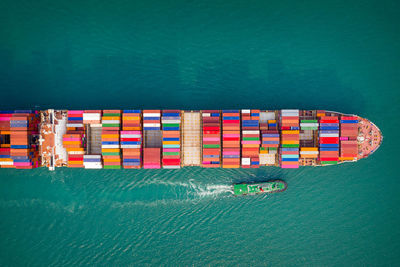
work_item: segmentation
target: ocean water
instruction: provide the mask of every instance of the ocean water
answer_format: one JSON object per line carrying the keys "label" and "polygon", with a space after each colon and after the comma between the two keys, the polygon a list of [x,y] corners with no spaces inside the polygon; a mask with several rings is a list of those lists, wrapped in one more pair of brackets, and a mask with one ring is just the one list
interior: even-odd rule
{"label": "ocean water", "polygon": [[[105,109],[110,108],[160,108],[203,109],[246,108],[279,109],[284,108],[325,109],[357,114],[373,121],[384,133],[384,141],[380,149],[370,157],[353,164],[293,170],[266,167],[255,170],[212,170],[190,167],[179,170],[83,170],[59,169],[54,172],[42,169],[30,171],[0,170],[0,266],[77,266],[81,265],[120,266],[164,265],[195,266],[400,266],[400,189],[398,169],[400,81],[400,2],[396,1],[201,1],[16,1],[2,0],[0,4],[0,109],[35,108]],[[232,182],[259,181],[280,177],[288,183],[288,190],[280,194],[236,198],[229,192]]]}

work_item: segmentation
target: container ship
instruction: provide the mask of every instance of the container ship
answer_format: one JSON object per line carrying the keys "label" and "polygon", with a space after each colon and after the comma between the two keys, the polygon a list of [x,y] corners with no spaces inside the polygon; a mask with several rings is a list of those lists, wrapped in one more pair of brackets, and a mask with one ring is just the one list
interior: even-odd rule
{"label": "container ship", "polygon": [[95,169],[177,169],[187,166],[198,166],[206,168],[258,168],[262,166],[275,166],[283,168],[298,168],[302,166],[324,166],[356,161],[369,156],[380,146],[383,138],[379,128],[369,120],[354,115],[322,110],[300,110],[294,109],[272,110],[243,109],[237,110],[59,110],[50,109],[46,110],[17,110],[0,112],[0,168],[30,169],[40,167],[47,167],[51,170],[60,167]]}

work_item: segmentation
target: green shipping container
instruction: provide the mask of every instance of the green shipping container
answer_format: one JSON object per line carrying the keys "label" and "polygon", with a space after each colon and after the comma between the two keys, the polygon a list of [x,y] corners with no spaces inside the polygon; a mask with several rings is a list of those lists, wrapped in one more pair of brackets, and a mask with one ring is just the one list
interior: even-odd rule
{"label": "green shipping container", "polygon": [[104,164],[103,169],[121,169],[121,166],[119,165],[105,165]]}
{"label": "green shipping container", "polygon": [[163,155],[168,156],[170,155],[175,156],[179,156],[180,154],[180,152],[163,152]]}
{"label": "green shipping container", "polygon": [[282,144],[282,147],[285,148],[298,148],[299,146],[299,144]]}
{"label": "green shipping container", "polygon": [[205,144],[204,143],[203,148],[220,148],[220,145],[218,144]]}
{"label": "green shipping container", "polygon": [[321,161],[321,164],[325,165],[329,165],[338,164],[338,161]]}
{"label": "green shipping container", "polygon": [[103,123],[102,126],[103,127],[120,127],[120,124],[107,124]]}
{"label": "green shipping container", "polygon": [[118,117],[122,115],[119,113],[103,113],[103,116],[106,117]]}

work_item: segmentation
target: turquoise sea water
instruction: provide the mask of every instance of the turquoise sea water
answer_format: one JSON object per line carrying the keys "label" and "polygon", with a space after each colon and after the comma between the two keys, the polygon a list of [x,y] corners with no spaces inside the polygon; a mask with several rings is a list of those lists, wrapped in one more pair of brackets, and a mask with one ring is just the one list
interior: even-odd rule
{"label": "turquoise sea water", "polygon": [[[193,167],[177,171],[155,170],[95,170],[91,171],[62,169],[52,172],[42,169],[30,171],[0,170],[0,266],[92,265],[117,266],[135,265],[221,266],[395,266],[400,264],[400,204],[398,164],[400,96],[400,5],[398,1],[143,1],[4,1],[0,2],[0,67],[1,109],[32,108],[167,108],[196,109],[251,108],[278,109],[282,108],[325,109],[357,114],[373,121],[383,132],[385,139],[380,149],[369,158],[356,163],[322,168],[302,168],[298,170],[284,170],[277,168],[261,168],[257,170],[210,170]],[[235,198],[228,192],[231,182],[260,181],[270,178],[281,178],[288,182],[288,191],[275,195]]]}

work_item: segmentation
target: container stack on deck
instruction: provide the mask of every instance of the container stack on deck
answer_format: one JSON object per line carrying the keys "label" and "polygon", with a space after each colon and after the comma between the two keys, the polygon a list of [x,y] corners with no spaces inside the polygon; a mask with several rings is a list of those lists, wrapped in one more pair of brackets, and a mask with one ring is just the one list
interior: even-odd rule
{"label": "container stack on deck", "polygon": [[181,141],[180,137],[181,121],[181,114],[180,110],[164,110],[162,116],[163,140],[162,144],[163,148],[162,160],[163,168],[168,169],[175,169],[180,168],[181,162]]}
{"label": "container stack on deck", "polygon": [[221,135],[220,122],[220,110],[202,110],[203,132],[203,152],[202,167],[209,168],[215,168],[220,167],[221,163],[220,161],[221,143],[221,138],[220,133]]}
{"label": "container stack on deck", "polygon": [[[156,131],[160,131],[161,127],[160,120],[161,114],[160,110],[143,110],[143,131],[149,132],[148,136],[146,133],[146,138],[154,137],[152,133],[156,133]],[[145,147],[143,154],[143,167],[146,169],[157,169],[161,168],[161,148],[157,147]],[[146,140],[146,144],[150,142],[149,140]]]}
{"label": "container stack on deck", "polygon": [[337,164],[339,159],[339,122],[338,117],[334,116],[322,116],[319,122],[320,124],[319,139],[320,155],[319,159],[322,165],[331,164]]}
{"label": "container stack on deck", "polygon": [[223,110],[222,113],[222,146],[223,144],[222,153],[222,168],[240,168],[240,115],[239,110]]}
{"label": "container stack on deck", "polygon": [[88,124],[92,125],[97,124],[101,124],[101,110],[85,110],[83,114],[83,124]]}
{"label": "container stack on deck", "polygon": [[299,110],[282,110],[281,113],[281,168],[299,168]]}
{"label": "container stack on deck", "polygon": [[260,165],[274,165],[275,163],[276,156],[279,145],[280,139],[280,135],[277,129],[277,125],[274,112],[262,112],[259,114],[264,114],[265,118],[263,123],[260,123],[261,137],[262,137],[260,151]]}
{"label": "container stack on deck", "polygon": [[[306,158],[317,159],[319,154],[319,150],[318,147],[301,147],[300,150],[300,157],[302,158]],[[314,131],[318,130],[319,125],[317,120],[311,119],[313,120],[301,120],[300,125],[300,127],[302,131],[306,131],[309,130]]]}
{"label": "container stack on deck", "polygon": [[38,127],[39,119],[38,112],[34,112],[31,110],[17,110],[13,111],[0,111],[0,167],[3,168],[30,169],[39,167],[40,157],[39,159],[38,147],[33,137],[34,135],[38,135]]}
{"label": "container stack on deck", "polygon": [[39,157],[38,150],[36,144],[32,144],[29,136],[33,134],[37,134],[37,129],[38,119],[37,115],[30,110],[15,110],[10,119],[10,157],[13,161],[13,166],[17,169],[30,169],[35,168],[39,166]]}
{"label": "container stack on deck", "polygon": [[358,117],[354,116],[342,116],[340,122],[340,160],[353,160],[357,159],[358,153],[358,146],[357,142],[358,130]]}
{"label": "container stack on deck", "polygon": [[84,144],[85,136],[85,132],[83,122],[83,118],[84,110],[68,110],[67,113],[68,120],[67,123],[67,132],[63,136],[63,145],[66,150],[68,154],[68,159],[67,166],[73,168],[83,168],[84,166],[83,162],[83,158],[85,147],[85,142]]}
{"label": "container stack on deck", "polygon": [[248,110],[242,110],[241,118],[242,118],[242,162],[242,168],[258,168],[260,164],[259,152],[260,150],[260,131],[259,124],[260,114],[260,110],[252,110],[246,109]]}
{"label": "container stack on deck", "polygon": [[103,110],[102,123],[102,154],[104,165],[104,169],[121,169],[121,157],[119,140],[120,138],[121,113],[121,110]]}
{"label": "container stack on deck", "polygon": [[120,142],[122,150],[123,160],[123,167],[126,169],[140,169],[142,164],[141,159],[142,138],[141,115],[141,110],[124,110],[122,117],[122,129],[123,129],[120,133]]}
{"label": "container stack on deck", "polygon": [[104,168],[102,166],[101,159],[101,155],[84,155],[83,158],[83,164],[85,169],[100,169]]}

